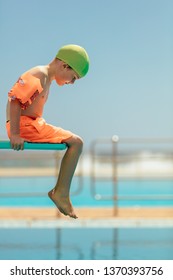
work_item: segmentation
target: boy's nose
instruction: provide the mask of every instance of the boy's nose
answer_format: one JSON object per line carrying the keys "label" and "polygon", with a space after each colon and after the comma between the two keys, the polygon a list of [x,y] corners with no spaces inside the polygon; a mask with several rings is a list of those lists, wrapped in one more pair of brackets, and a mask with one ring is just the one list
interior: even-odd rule
{"label": "boy's nose", "polygon": [[74,84],[74,83],[76,79],[75,76],[71,81],[70,83],[73,84]]}

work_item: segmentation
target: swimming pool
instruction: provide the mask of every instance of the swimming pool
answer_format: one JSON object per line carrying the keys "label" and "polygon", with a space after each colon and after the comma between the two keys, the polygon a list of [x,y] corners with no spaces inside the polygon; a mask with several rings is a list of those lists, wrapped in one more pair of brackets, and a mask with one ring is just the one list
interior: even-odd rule
{"label": "swimming pool", "polygon": [[[133,227],[124,228],[120,226],[112,228],[104,228],[100,226],[96,228],[86,227],[85,228],[79,227],[44,227],[44,221],[42,221],[42,226],[38,228],[24,227],[26,228],[16,227],[10,227],[10,221],[7,228],[0,227],[0,260],[57,260],[102,260],[106,259],[125,260],[133,260],[138,259],[149,260],[173,260],[173,228],[160,227],[144,228]],[[31,177],[25,178],[21,177],[15,178],[0,178],[0,205],[3,207],[55,207],[47,196],[48,190],[52,188],[56,181],[55,177]],[[117,185],[118,189],[118,195],[173,195],[173,181],[169,180],[119,180]],[[83,178],[83,189],[71,198],[75,207],[108,207],[113,206],[112,200],[103,200],[99,201],[94,199],[91,194],[91,183],[89,177]],[[121,200],[117,203],[119,207],[139,206],[144,207],[173,207],[173,200]],[[102,195],[112,195],[112,182],[97,182],[96,187],[96,192]],[[78,188],[80,181],[78,177],[74,177],[72,184],[72,191],[75,192]],[[2,194],[13,195],[15,196],[7,196]],[[18,196],[19,192],[23,196]]]}
{"label": "swimming pool", "polygon": [[101,228],[95,229],[84,229],[79,229],[0,229],[0,259],[3,260],[173,260],[173,229],[157,229],[159,228],[145,229],[105,229]]}
{"label": "swimming pool", "polygon": [[[55,185],[56,179],[55,177],[19,177],[11,178],[13,177],[6,178],[4,177],[0,179],[0,206],[15,206],[22,207],[26,206],[43,207],[55,207],[47,196],[47,192]],[[118,196],[132,197],[131,199],[119,200],[117,204],[120,207],[138,206],[145,207],[173,207],[173,180],[139,180],[119,180],[117,184]],[[82,189],[76,195],[72,195],[72,201],[75,207],[108,207],[113,206],[113,200],[96,200],[91,194],[91,182],[89,177],[84,177],[82,180]],[[95,191],[100,195],[112,196],[112,182],[108,181],[104,182],[97,181]],[[77,190],[80,183],[80,179],[74,176],[71,189],[73,193]],[[152,196],[156,195],[160,197],[156,199],[132,199],[133,195]],[[167,196],[167,200],[162,198],[163,195]],[[19,192],[22,195],[18,195]]]}

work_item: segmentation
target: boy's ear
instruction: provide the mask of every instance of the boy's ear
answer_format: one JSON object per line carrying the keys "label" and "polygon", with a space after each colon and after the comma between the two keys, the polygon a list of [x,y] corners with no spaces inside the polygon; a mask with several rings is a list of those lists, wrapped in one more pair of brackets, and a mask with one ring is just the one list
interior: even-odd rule
{"label": "boy's ear", "polygon": [[60,60],[60,67],[64,69],[67,68],[68,64],[67,66],[67,63],[63,62],[65,61]]}
{"label": "boy's ear", "polygon": [[64,63],[63,64],[64,69],[72,69],[68,64]]}
{"label": "boy's ear", "polygon": [[69,67],[68,64],[64,63],[63,62],[63,66],[64,68],[68,68]]}

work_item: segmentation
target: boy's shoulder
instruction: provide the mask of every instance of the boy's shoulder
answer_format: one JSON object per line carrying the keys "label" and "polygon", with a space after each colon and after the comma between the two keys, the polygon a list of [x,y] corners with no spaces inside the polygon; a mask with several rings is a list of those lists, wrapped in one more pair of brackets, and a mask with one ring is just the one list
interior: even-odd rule
{"label": "boy's shoulder", "polygon": [[41,78],[45,77],[44,78],[48,76],[48,71],[46,66],[37,66],[32,68],[26,72],[24,73],[29,73],[34,76],[41,79]]}
{"label": "boy's shoulder", "polygon": [[37,66],[33,68],[32,68],[26,72],[24,73],[29,73],[33,76],[39,79],[42,86],[44,88],[45,85],[47,81],[48,77],[48,71],[46,66]]}

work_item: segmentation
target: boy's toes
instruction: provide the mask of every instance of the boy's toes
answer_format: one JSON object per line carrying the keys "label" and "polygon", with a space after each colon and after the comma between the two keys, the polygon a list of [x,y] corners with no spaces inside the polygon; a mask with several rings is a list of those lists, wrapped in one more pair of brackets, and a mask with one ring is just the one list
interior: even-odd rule
{"label": "boy's toes", "polygon": [[72,218],[77,219],[79,217],[74,213],[69,213],[69,216]]}

